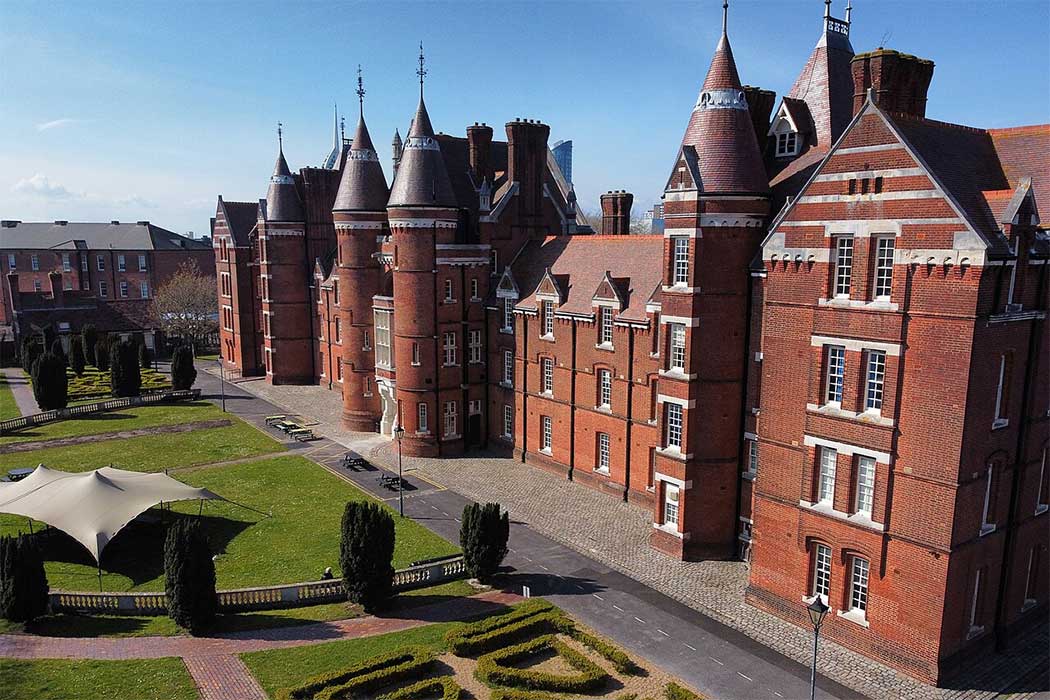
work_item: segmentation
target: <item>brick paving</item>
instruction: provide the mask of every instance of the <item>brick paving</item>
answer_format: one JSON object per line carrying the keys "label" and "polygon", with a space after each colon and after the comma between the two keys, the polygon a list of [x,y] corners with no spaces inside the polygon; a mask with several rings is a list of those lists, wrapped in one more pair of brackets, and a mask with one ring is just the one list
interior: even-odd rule
{"label": "brick paving", "polygon": [[266,694],[255,680],[239,657],[234,655],[212,655],[210,656],[192,656],[184,658],[184,663],[198,689],[201,700],[267,700]]}
{"label": "brick paving", "polygon": [[30,415],[40,412],[30,385],[21,368],[0,368],[4,374],[8,385],[12,391],[16,405],[23,416]]}
{"label": "brick paving", "polygon": [[[516,517],[550,538],[580,552],[712,618],[807,666],[813,649],[811,633],[744,603],[748,572],[746,563],[730,561],[679,562],[652,550],[648,544],[652,518],[648,511],[507,458],[474,454],[460,459],[405,458],[403,466],[476,501],[501,501]],[[1047,689],[1048,641],[1046,624],[1027,633],[1007,653],[988,656],[943,689],[924,684],[834,643],[822,641],[818,665],[826,676],[869,697],[914,698],[918,700],[984,700],[997,697],[1025,698]],[[382,466],[393,467],[397,462],[390,441],[376,435],[348,432],[339,425],[340,395],[317,386],[271,386],[262,381],[241,383],[240,387],[311,421],[315,432],[365,455]]]}

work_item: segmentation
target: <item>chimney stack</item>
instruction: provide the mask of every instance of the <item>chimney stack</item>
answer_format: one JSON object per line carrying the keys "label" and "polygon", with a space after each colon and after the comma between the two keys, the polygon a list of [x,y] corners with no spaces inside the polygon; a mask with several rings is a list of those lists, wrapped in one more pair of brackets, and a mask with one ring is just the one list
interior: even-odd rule
{"label": "chimney stack", "polygon": [[517,119],[506,124],[506,130],[508,141],[507,181],[518,183],[518,191],[515,199],[519,217],[524,225],[542,227],[543,194],[548,148],[549,126],[535,120]]}
{"label": "chimney stack", "polygon": [[601,195],[602,221],[602,233],[608,235],[630,235],[631,208],[633,203],[633,195],[623,190],[611,191]]}
{"label": "chimney stack", "polygon": [[851,68],[854,85],[854,115],[863,107],[870,88],[873,100],[883,110],[921,117],[925,116],[928,89],[932,78],[934,67],[934,62],[893,50],[881,48],[871,52],[857,55],[852,59]]}
{"label": "chimney stack", "polygon": [[467,135],[469,154],[469,163],[478,185],[486,179],[492,182],[494,175],[491,163],[491,148],[493,136],[493,129],[484,123],[480,124],[476,123],[472,126],[468,126]]}
{"label": "chimney stack", "polygon": [[764,153],[767,136],[770,125],[770,117],[775,104],[776,92],[748,85],[744,85],[743,89],[748,107],[749,113],[758,142],[760,153]]}

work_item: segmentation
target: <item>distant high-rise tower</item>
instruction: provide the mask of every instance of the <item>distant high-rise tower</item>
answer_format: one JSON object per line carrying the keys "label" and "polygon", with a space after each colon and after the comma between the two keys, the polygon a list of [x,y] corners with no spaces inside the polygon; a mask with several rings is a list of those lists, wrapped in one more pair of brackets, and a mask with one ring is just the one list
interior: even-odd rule
{"label": "distant high-rise tower", "polygon": [[551,149],[555,159],[565,179],[568,183],[572,183],[572,154],[573,144],[571,140],[556,142]]}

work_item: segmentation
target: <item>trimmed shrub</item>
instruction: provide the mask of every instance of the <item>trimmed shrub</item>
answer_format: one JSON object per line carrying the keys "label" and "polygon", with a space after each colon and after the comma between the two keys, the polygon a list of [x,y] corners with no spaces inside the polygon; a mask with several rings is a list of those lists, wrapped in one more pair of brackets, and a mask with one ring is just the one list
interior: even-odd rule
{"label": "trimmed shrub", "polygon": [[616,646],[604,640],[579,629],[568,619],[563,618],[564,623],[559,630],[597,653],[611,663],[618,672],[627,675],[644,675],[644,671],[622,650]]}
{"label": "trimmed shrub", "polygon": [[192,388],[196,378],[197,372],[194,366],[194,358],[192,346],[184,344],[175,349],[173,356],[171,369],[172,383],[175,390],[186,390]]}
{"label": "trimmed shrub", "polygon": [[[584,694],[604,686],[609,677],[603,669],[578,651],[572,648],[552,635],[545,635],[529,641],[492,652],[479,658],[474,675],[482,682],[493,685],[578,694]],[[516,668],[512,664],[538,654],[550,649],[558,654],[576,673],[569,675],[556,674],[544,671]]]}
{"label": "trimmed shrub", "polygon": [[560,613],[549,602],[535,597],[517,605],[513,610],[502,615],[491,617],[450,630],[445,636],[445,642],[452,653],[458,656],[470,656],[496,648],[520,630],[524,631],[525,627],[518,625],[537,617],[543,617],[544,621],[541,626],[549,624],[553,630],[554,616],[560,617]]}
{"label": "trimmed shrub", "polygon": [[458,656],[473,656],[498,649],[508,645],[530,639],[539,634],[546,634],[558,631],[560,625],[564,619],[560,612],[552,611],[546,613],[530,616],[503,626],[482,634],[458,641],[450,650]]}
{"label": "trimmed shrub", "polygon": [[168,598],[168,614],[175,622],[195,635],[208,629],[214,621],[218,610],[215,570],[211,549],[204,533],[195,520],[182,519],[169,527],[164,544],[165,591]]}
{"label": "trimmed shrub", "polygon": [[98,340],[98,335],[95,326],[91,324],[85,324],[81,330],[81,335],[85,356],[87,363],[93,366],[97,366],[95,355],[95,350]]}
{"label": "trimmed shrub", "polygon": [[23,370],[28,374],[32,374],[33,365],[40,354],[40,347],[29,334],[22,337],[20,348],[20,360]]}
{"label": "trimmed shrub", "polygon": [[110,380],[111,392],[114,397],[121,397],[138,396],[141,392],[141,377],[137,349],[137,344],[130,340],[116,342],[110,348]]}
{"label": "trimmed shrub", "polygon": [[491,700],[575,700],[561,695],[553,694],[544,692],[516,689],[509,689],[497,688],[492,691],[491,696]]}
{"label": "trimmed shrub", "polygon": [[704,700],[702,696],[674,682],[670,682],[665,686],[664,693],[665,700]]}
{"label": "trimmed shrub", "polygon": [[46,353],[35,360],[31,374],[33,393],[37,403],[42,411],[66,408],[68,401],[68,379],[66,373],[65,363],[52,353]]}
{"label": "trimmed shrub", "polygon": [[345,587],[350,601],[361,604],[367,612],[374,610],[390,597],[394,572],[392,561],[395,538],[394,520],[389,511],[376,502],[347,502],[341,522],[340,562]]}
{"label": "trimmed shrub", "polygon": [[427,672],[433,667],[435,659],[434,651],[420,646],[406,646],[395,651],[381,655],[339,671],[315,676],[295,688],[278,690],[276,700],[340,700],[367,693],[381,687],[419,676]]}
{"label": "trimmed shrub", "polygon": [[378,700],[421,700],[439,696],[441,700],[460,700],[462,693],[462,689],[455,681],[453,677],[445,676],[437,678],[428,679],[406,686],[398,690],[379,696]]}
{"label": "trimmed shrub", "polygon": [[107,338],[103,336],[98,338],[94,346],[95,365],[98,370],[104,372],[110,370],[110,353],[109,342]]}
{"label": "trimmed shrub", "polygon": [[152,356],[148,347],[143,343],[138,345],[138,355],[139,365],[141,369],[152,369]]}
{"label": "trimmed shrub", "polygon": [[56,339],[52,343],[50,348],[52,354],[62,360],[63,364],[68,365],[68,359],[60,339]]}
{"label": "trimmed shrub", "polygon": [[499,503],[488,503],[484,505],[473,503],[466,506],[463,511],[460,533],[460,541],[466,569],[469,575],[482,581],[487,581],[498,569],[507,553],[507,546],[509,535],[509,517],[507,512],[501,513]]}
{"label": "trimmed shrub", "polygon": [[16,622],[29,622],[47,613],[48,604],[48,585],[41,555],[33,540],[28,536],[20,535],[16,538],[10,537],[0,537],[0,617]]}
{"label": "trimmed shrub", "polygon": [[70,340],[69,366],[77,377],[83,376],[86,364],[86,360],[83,347],[83,339],[78,335],[73,335]]}

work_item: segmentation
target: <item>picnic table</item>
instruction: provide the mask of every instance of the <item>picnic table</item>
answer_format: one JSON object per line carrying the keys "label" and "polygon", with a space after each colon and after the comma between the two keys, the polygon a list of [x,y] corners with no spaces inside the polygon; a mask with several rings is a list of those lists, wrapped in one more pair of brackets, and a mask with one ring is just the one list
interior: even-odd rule
{"label": "picnic table", "polygon": [[10,482],[17,482],[31,475],[36,468],[20,468],[8,471],[7,476]]}
{"label": "picnic table", "polygon": [[348,453],[343,456],[342,466],[356,472],[368,469],[370,465],[366,460],[360,457],[356,457],[349,453]]}
{"label": "picnic table", "polygon": [[273,427],[275,427],[283,432],[288,433],[294,430],[302,429],[302,426],[294,422],[290,421],[285,421],[281,420],[283,421],[278,421],[273,424]]}
{"label": "picnic table", "polygon": [[379,477],[380,486],[396,491],[401,491],[404,487],[404,483],[401,477],[394,475],[381,474]]}
{"label": "picnic table", "polygon": [[265,419],[265,425],[272,427],[277,423],[283,421],[288,417],[285,415],[275,415],[271,416],[267,416]]}

